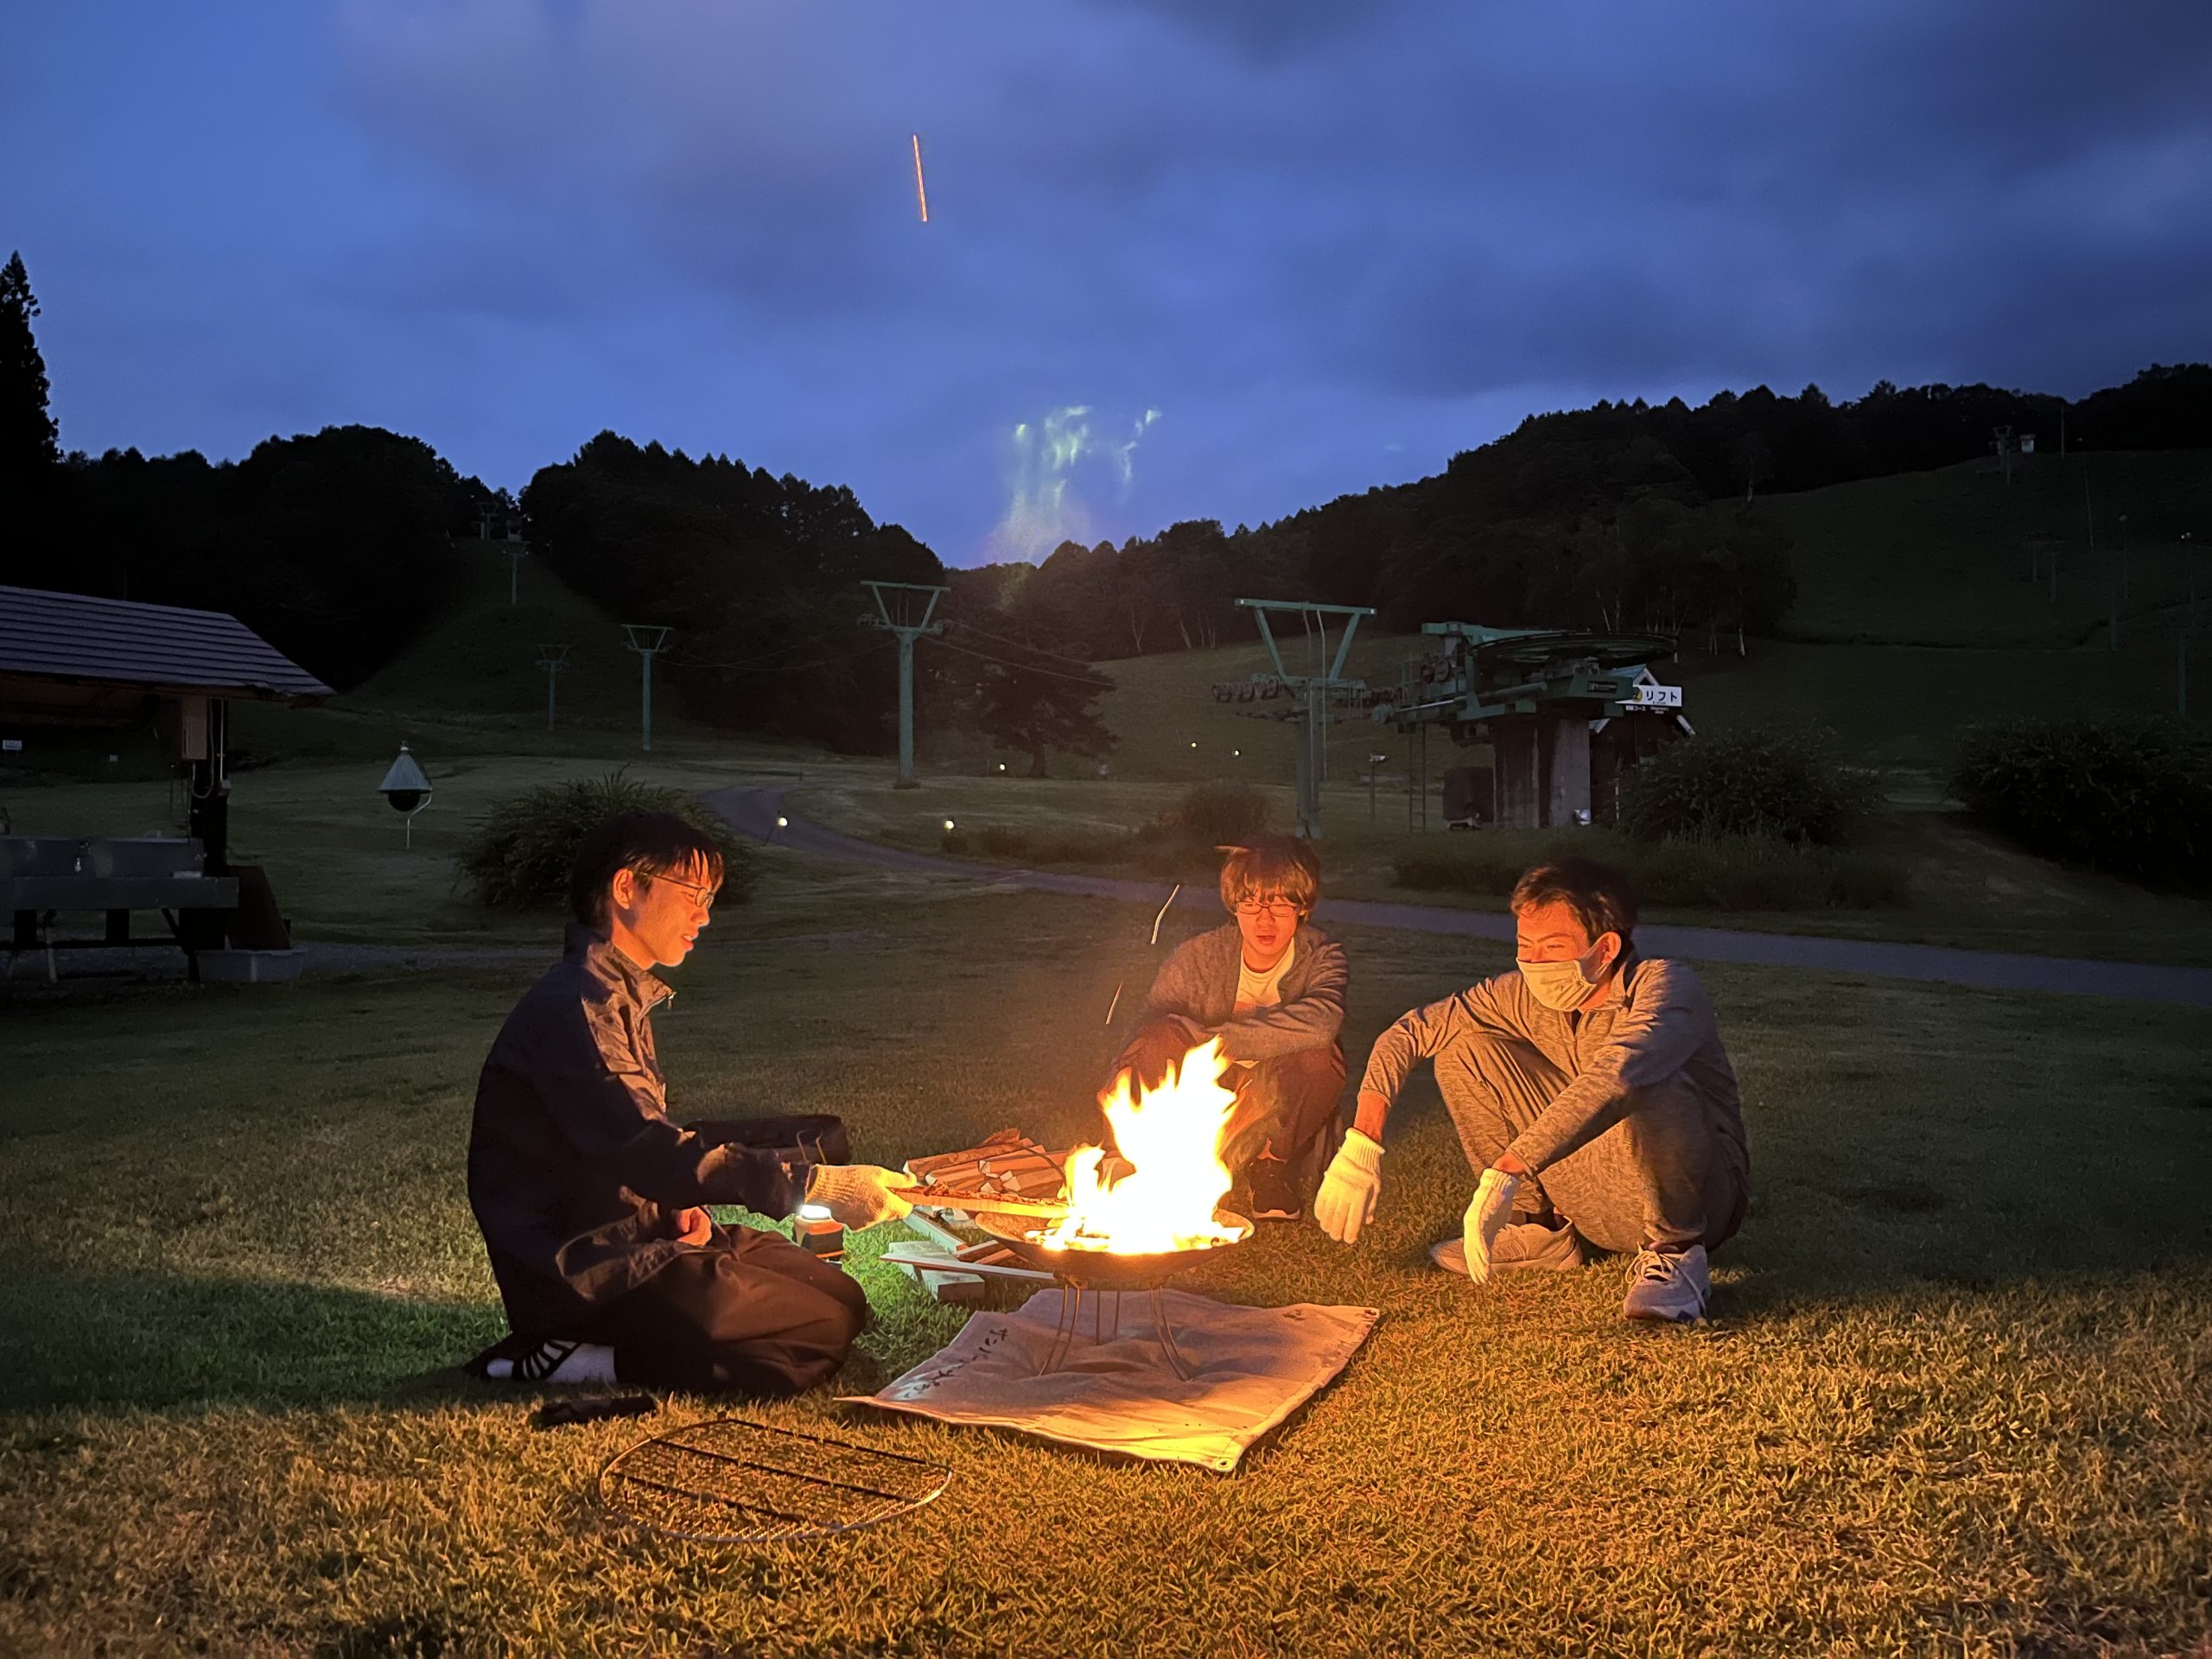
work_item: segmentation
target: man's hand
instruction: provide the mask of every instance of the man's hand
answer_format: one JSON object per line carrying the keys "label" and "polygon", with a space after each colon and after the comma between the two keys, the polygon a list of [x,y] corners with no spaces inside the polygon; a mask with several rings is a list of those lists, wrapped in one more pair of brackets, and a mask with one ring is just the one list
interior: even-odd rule
{"label": "man's hand", "polygon": [[894,1191],[912,1185],[904,1173],[879,1166],[821,1165],[810,1171],[805,1200],[828,1207],[835,1219],[848,1230],[861,1230],[889,1221],[901,1219],[912,1211],[912,1202],[894,1196]]}
{"label": "man's hand", "polygon": [[1347,1244],[1355,1243],[1362,1228],[1373,1217],[1380,1192],[1380,1166],[1384,1148],[1380,1144],[1356,1128],[1350,1133],[1326,1171],[1314,1204],[1315,1220],[1332,1240]]}
{"label": "man's hand", "polygon": [[1112,1098],[1122,1075],[1130,1076],[1137,1092],[1150,1093],[1161,1085],[1170,1067],[1179,1067],[1187,1054],[1217,1034],[1184,1015],[1169,1015],[1143,1033],[1125,1055],[1125,1062],[1097,1095],[1102,1108]]}
{"label": "man's hand", "polygon": [[1486,1281],[1491,1275],[1491,1252],[1498,1235],[1510,1218],[1519,1184],[1518,1178],[1496,1166],[1484,1171],[1476,1192],[1463,1218],[1463,1244],[1469,1278],[1477,1282]]}

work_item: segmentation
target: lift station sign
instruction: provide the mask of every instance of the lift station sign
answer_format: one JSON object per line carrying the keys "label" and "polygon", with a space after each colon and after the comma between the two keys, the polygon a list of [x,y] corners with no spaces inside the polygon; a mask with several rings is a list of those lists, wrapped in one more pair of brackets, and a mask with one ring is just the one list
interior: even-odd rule
{"label": "lift station sign", "polygon": [[1637,707],[1677,709],[1682,706],[1682,687],[1645,682],[1634,687],[1634,705]]}

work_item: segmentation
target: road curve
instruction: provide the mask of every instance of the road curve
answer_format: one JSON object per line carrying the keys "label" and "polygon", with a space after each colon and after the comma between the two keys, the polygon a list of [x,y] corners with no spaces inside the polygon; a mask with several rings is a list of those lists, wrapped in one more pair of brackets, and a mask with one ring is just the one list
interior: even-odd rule
{"label": "road curve", "polygon": [[[2057,957],[1910,944],[1647,924],[1637,929],[1638,946],[1648,954],[1717,963],[1802,969],[2000,990],[2080,995],[2212,1008],[2212,969]],[[705,801],[743,835],[827,858],[1053,893],[1156,904],[1166,896],[1163,883],[999,868],[879,845],[788,814],[777,788],[741,785],[710,792]],[[1507,941],[1513,937],[1512,919],[1503,913],[1413,904],[1326,899],[1315,913],[1325,922]],[[1218,909],[1213,892],[1185,887],[1177,899],[1178,907]]]}

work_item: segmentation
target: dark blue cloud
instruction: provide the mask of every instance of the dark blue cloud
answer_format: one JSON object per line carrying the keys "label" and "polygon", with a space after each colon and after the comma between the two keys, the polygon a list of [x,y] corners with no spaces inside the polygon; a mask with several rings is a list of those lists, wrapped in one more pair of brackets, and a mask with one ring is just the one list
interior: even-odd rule
{"label": "dark blue cloud", "polygon": [[[2204,349],[2212,8],[2156,0],[2118,9],[2036,0],[2003,5],[1421,7],[1301,0],[868,0],[812,9],[728,0],[355,0],[336,11],[264,2],[159,12],[101,1],[35,14],[0,115],[0,140],[44,164],[0,177],[0,226],[31,262],[67,442],[240,452],[271,429],[371,418],[420,433],[463,467],[512,484],[604,426],[843,482],[957,560],[978,556],[1005,507],[1011,429],[1077,404],[1109,435],[1158,407],[1126,488],[1112,467],[1076,475],[1090,530],[1116,537],[1198,514],[1249,521],[1433,467],[1539,406],[1764,382],[1850,396],[1877,378],[1999,380],[2074,392]],[[908,134],[926,154],[932,223],[916,222]]]}

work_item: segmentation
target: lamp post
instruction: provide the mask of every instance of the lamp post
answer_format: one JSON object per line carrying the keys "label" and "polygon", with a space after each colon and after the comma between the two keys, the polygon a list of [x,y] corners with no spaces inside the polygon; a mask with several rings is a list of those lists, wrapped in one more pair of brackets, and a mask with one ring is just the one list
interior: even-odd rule
{"label": "lamp post", "polygon": [[430,804],[433,791],[429,780],[404,741],[397,755],[378,788],[392,808],[402,814],[405,828],[404,846],[411,851],[411,828],[413,817]]}

